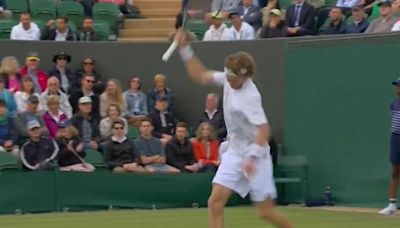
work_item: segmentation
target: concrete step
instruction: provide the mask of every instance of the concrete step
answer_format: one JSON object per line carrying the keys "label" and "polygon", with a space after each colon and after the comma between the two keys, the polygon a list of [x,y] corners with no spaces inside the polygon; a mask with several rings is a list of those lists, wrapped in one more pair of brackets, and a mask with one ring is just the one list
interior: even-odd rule
{"label": "concrete step", "polygon": [[161,29],[157,28],[153,29],[154,28],[150,28],[148,29],[127,29],[121,30],[119,34],[121,38],[122,37],[141,36],[164,36],[164,37],[168,36],[169,33],[173,31],[173,29]]}
{"label": "concrete step", "polygon": [[145,9],[141,10],[141,15],[145,16],[146,17],[174,17],[179,13],[179,9],[161,9],[158,8],[154,9]]}
{"label": "concrete step", "polygon": [[146,19],[129,19],[125,20],[124,24],[124,28],[126,29],[130,29],[149,28],[169,28],[173,29],[175,24],[175,19],[173,18],[148,18]]}
{"label": "concrete step", "polygon": [[[133,38],[118,38],[118,42],[130,42],[151,43],[164,43],[168,42],[167,38],[155,37],[135,37]],[[161,59],[161,56],[160,57]]]}
{"label": "concrete step", "polygon": [[157,8],[170,9],[178,9],[178,11],[181,7],[182,1],[180,0],[135,0],[133,4],[141,10]]}

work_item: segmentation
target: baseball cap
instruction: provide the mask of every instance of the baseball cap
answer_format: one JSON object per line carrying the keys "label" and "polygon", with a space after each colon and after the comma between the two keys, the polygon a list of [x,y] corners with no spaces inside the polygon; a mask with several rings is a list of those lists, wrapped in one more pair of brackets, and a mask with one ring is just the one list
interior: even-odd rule
{"label": "baseball cap", "polygon": [[157,96],[156,99],[156,101],[168,101],[167,97],[165,96]]}
{"label": "baseball cap", "polygon": [[231,20],[231,17],[236,15],[240,15],[238,11],[233,11],[229,13],[229,17]]}
{"label": "baseball cap", "polygon": [[86,96],[82,97],[79,99],[79,104],[92,103],[92,99],[90,97]]}
{"label": "baseball cap", "polygon": [[363,10],[363,7],[359,5],[355,6],[352,8],[352,12],[353,11],[357,12]]}
{"label": "baseball cap", "polygon": [[38,53],[34,52],[29,52],[26,57],[27,60],[31,60],[38,61],[40,60]]}
{"label": "baseball cap", "polygon": [[393,80],[392,85],[400,86],[400,77],[398,78],[394,81]]}
{"label": "baseball cap", "polygon": [[215,19],[221,19],[222,21],[223,17],[222,14],[219,12],[217,11],[212,13],[212,18]]}
{"label": "baseball cap", "polygon": [[270,11],[270,15],[271,14],[278,16],[282,16],[282,14],[280,10],[278,9],[273,9]]}
{"label": "baseball cap", "polygon": [[28,122],[27,127],[28,130],[32,130],[34,128],[39,128],[41,127],[40,123],[36,120],[32,120]]}
{"label": "baseball cap", "polygon": [[32,95],[28,97],[27,102],[28,103],[39,103],[39,99],[36,95]]}
{"label": "baseball cap", "polygon": [[379,7],[384,6],[391,6],[392,5],[392,1],[390,0],[382,0],[377,4]]}

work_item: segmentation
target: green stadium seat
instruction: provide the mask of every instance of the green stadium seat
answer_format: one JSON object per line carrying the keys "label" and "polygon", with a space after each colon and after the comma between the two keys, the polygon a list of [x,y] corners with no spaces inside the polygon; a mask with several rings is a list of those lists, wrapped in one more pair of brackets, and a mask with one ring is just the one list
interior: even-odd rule
{"label": "green stadium seat", "polygon": [[100,22],[107,22],[111,29],[117,29],[118,16],[120,12],[119,8],[116,4],[110,3],[96,3],[93,7],[93,17],[95,21]]}
{"label": "green stadium seat", "polygon": [[57,15],[56,8],[54,1],[55,0],[30,0],[30,5],[29,3],[30,8],[30,12],[34,20],[39,20],[45,22],[47,22],[52,19],[55,19]]}
{"label": "green stadium seat", "polygon": [[13,20],[0,20],[0,39],[8,39],[10,38],[10,34],[13,26],[14,26],[19,23],[18,22]]}
{"label": "green stadium seat", "polygon": [[59,16],[65,16],[77,26],[75,27],[81,28],[83,19],[84,17],[84,11],[83,7],[80,3],[72,1],[61,1],[57,6],[57,11]]}
{"label": "green stadium seat", "polygon": [[128,127],[128,137],[130,140],[134,140],[139,137],[140,133],[138,129],[139,128],[134,127],[130,125]]}
{"label": "green stadium seat", "polygon": [[41,30],[45,27],[47,23],[43,22],[45,21],[42,21],[38,20],[40,21],[34,20],[36,21],[33,21],[39,28]]}
{"label": "green stadium seat", "polygon": [[104,162],[104,159],[101,153],[97,151],[93,150],[87,150],[86,153],[85,161],[93,165],[96,169],[97,170],[107,170],[107,168]]}
{"label": "green stadium seat", "polygon": [[338,0],[326,0],[325,2],[325,6],[335,6],[337,1]]}
{"label": "green stadium seat", "polygon": [[198,40],[203,40],[203,37],[206,31],[208,30],[209,26],[204,20],[188,20],[186,23],[186,29],[194,33],[196,36]]}
{"label": "green stadium seat", "polygon": [[73,23],[75,22],[69,21],[68,20],[68,25],[69,29],[73,32],[76,32],[77,30],[77,28],[75,24]]}
{"label": "green stadium seat", "polygon": [[108,23],[102,22],[95,22],[93,26],[94,29],[97,34],[97,39],[100,41],[108,41],[109,39],[110,33],[111,35],[110,26],[109,27]]}
{"label": "green stadium seat", "polygon": [[20,165],[19,160],[10,153],[8,153],[0,152],[0,173],[3,173],[16,172],[20,171]]}
{"label": "green stadium seat", "polygon": [[286,9],[291,5],[293,4],[293,0],[280,0],[279,2],[280,6],[282,9]]}
{"label": "green stadium seat", "polygon": [[6,0],[6,5],[8,10],[12,11],[13,15],[12,14],[12,19],[17,20],[19,20],[20,14],[23,12],[28,12],[29,10],[28,4],[26,0]]}

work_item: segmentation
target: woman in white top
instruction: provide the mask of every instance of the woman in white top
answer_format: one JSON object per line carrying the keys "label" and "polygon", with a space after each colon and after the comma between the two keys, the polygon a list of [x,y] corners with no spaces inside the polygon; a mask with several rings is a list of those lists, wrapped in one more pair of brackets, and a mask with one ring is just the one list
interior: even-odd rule
{"label": "woman in white top", "polygon": [[125,123],[124,128],[124,132],[126,136],[128,133],[128,126],[127,121],[125,118],[121,117],[121,111],[118,105],[112,104],[108,107],[107,112],[107,117],[101,120],[100,123],[100,133],[103,140],[108,139],[112,134],[112,123],[117,120],[121,120]]}
{"label": "woman in white top", "polygon": [[33,95],[37,96],[39,99],[39,94],[35,93],[34,91],[34,87],[32,79],[29,77],[26,76],[21,79],[20,91],[17,91],[14,95],[17,106],[17,112],[22,112],[26,111],[27,101],[30,96]]}
{"label": "woman in white top", "polygon": [[107,111],[108,107],[112,104],[119,106],[120,111],[122,114],[125,110],[126,106],[120,82],[115,79],[111,79],[107,81],[106,89],[100,96],[100,114],[102,118],[106,117],[107,115]]}

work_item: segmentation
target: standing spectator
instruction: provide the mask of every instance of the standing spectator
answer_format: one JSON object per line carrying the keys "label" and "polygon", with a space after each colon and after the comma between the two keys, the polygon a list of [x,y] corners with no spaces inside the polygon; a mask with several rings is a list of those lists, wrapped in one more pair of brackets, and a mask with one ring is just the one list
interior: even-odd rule
{"label": "standing spectator", "polygon": [[153,127],[151,123],[151,120],[147,118],[143,118],[140,124],[140,136],[134,142],[135,146],[137,149],[140,156],[141,162],[144,166],[146,170],[151,173],[158,172],[174,173],[178,173],[179,170],[166,164],[166,157],[164,148],[161,141],[157,138],[153,137],[152,134]]}
{"label": "standing spectator", "polygon": [[123,94],[120,82],[118,80],[114,79],[107,80],[106,89],[100,96],[100,114],[102,118],[106,117],[108,107],[112,104],[119,106],[120,110],[121,113],[125,112],[126,105]]}
{"label": "standing spectator", "polygon": [[125,100],[126,106],[126,110],[124,115],[128,120],[132,124],[136,119],[147,115],[148,113],[147,102],[147,98],[145,94],[141,91],[141,82],[139,77],[135,76],[134,76],[129,79],[129,89],[125,91],[123,95]]}
{"label": "standing spectator", "polygon": [[315,9],[309,4],[303,0],[294,0],[294,4],[293,4],[287,8],[285,22],[287,23],[288,29],[288,36],[296,36],[315,35]]}
{"label": "standing spectator", "polygon": [[261,18],[262,20],[262,15],[260,7],[258,5],[254,5],[254,1],[257,1],[255,0],[241,0],[241,4],[236,10],[240,15],[243,21],[247,23],[253,27],[256,32],[259,28],[260,28],[262,23]]}
{"label": "standing spectator", "polygon": [[224,20],[224,19],[221,13],[215,12],[212,14],[211,21],[211,25],[207,31],[206,30],[205,34],[203,38],[203,41],[218,41],[229,40],[229,28],[225,25]]}
{"label": "standing spectator", "polygon": [[38,98],[39,98],[39,94],[37,93],[35,93],[32,79],[29,77],[23,77],[21,81],[20,90],[21,91],[17,91],[14,96],[16,102],[17,108],[17,112],[22,112],[26,110],[27,106],[28,100],[31,96],[35,96]]}
{"label": "standing spectator", "polygon": [[19,72],[19,64],[17,59],[13,56],[8,56],[3,58],[0,71],[1,75],[3,79],[5,88],[9,90],[12,94],[19,90],[20,86],[20,81],[22,77],[22,76]]}
{"label": "standing spectator", "polygon": [[243,21],[239,13],[237,12],[233,12],[229,14],[229,17],[232,23],[232,25],[229,31],[229,40],[254,40],[255,38],[255,33],[254,28],[247,23]]}
{"label": "standing spectator", "polygon": [[79,40],[82,41],[97,41],[97,33],[94,31],[93,26],[93,19],[90,17],[85,17],[83,21],[82,28],[79,32],[78,37]]}
{"label": "standing spectator", "polygon": [[372,21],[365,32],[366,33],[380,33],[389,32],[391,31],[393,26],[396,22],[396,18],[393,17],[392,12],[391,5],[391,1],[389,0],[385,0],[378,3],[380,17]]}
{"label": "standing spectator", "polygon": [[100,121],[100,133],[103,140],[107,140],[112,134],[112,128],[113,122],[118,121],[122,121],[124,124],[124,130],[123,132],[126,136],[128,133],[128,129],[127,120],[121,116],[121,111],[118,105],[112,104],[108,107],[107,112],[107,117],[106,117]]}
{"label": "standing spectator", "polygon": [[347,26],[346,34],[347,33],[364,33],[368,27],[369,25],[369,23],[365,16],[365,14],[363,8],[359,6],[357,6],[353,8],[352,13],[353,22]]}
{"label": "standing spectator", "polygon": [[187,133],[187,124],[182,122],[176,124],[176,128],[175,135],[166,145],[165,151],[166,149],[167,164],[174,167],[178,169],[182,172],[190,172],[195,173],[199,171],[199,165],[195,161],[192,144],[186,137]]}
{"label": "standing spectator", "polygon": [[81,83],[82,78],[86,75],[89,75],[94,76],[95,82],[94,88],[93,89],[97,94],[101,94],[104,91],[105,85],[101,80],[100,74],[96,71],[95,66],[96,62],[94,58],[89,56],[85,56],[82,62],[82,68],[78,69],[75,73],[76,75],[75,80],[72,87],[79,88],[82,86]]}
{"label": "standing spectator", "polygon": [[25,171],[49,170],[53,170],[56,166],[56,162],[55,160],[58,154],[59,150],[58,144],[54,140],[41,136],[41,132],[42,128],[39,122],[35,120],[30,120],[26,126],[30,139],[22,146],[21,151],[21,160]]}
{"label": "standing spectator", "polygon": [[175,127],[176,125],[176,121],[172,115],[168,113],[168,100],[166,97],[160,96],[157,99],[155,106],[155,110],[151,112],[150,111],[149,117],[151,120],[153,124],[154,128],[153,135],[158,138],[160,138],[163,143],[164,144],[165,144],[171,139],[174,134]]}
{"label": "standing spectator", "polygon": [[40,63],[40,59],[37,53],[33,52],[28,53],[28,54],[26,58],[25,67],[23,67],[20,71],[20,73],[23,77],[28,76],[32,79],[34,87],[35,92],[40,94],[41,92],[45,91],[47,84],[48,76],[46,72],[39,68]]}
{"label": "standing spectator", "polygon": [[202,122],[199,126],[196,132],[196,138],[192,141],[194,154],[196,161],[201,165],[201,171],[215,172],[220,163],[219,158],[219,143],[217,139],[216,140],[216,135],[213,126],[207,122]]}
{"label": "standing spectator", "polygon": [[287,27],[285,23],[282,19],[282,14],[280,10],[278,9],[272,9],[270,12],[269,20],[268,24],[263,26],[261,29],[260,34],[260,38],[262,39],[271,38],[282,37],[286,37],[288,32]]}
{"label": "standing spectator", "polygon": [[7,105],[5,101],[0,99],[0,153],[3,152],[11,152],[14,156],[18,157],[19,155],[19,149],[17,145],[15,145],[16,139],[17,141],[16,134],[14,124],[12,118],[8,115],[7,110]]}
{"label": "standing spectator", "polygon": [[139,153],[135,147],[134,143],[127,138],[124,132],[126,125],[123,121],[117,120],[112,123],[112,136],[107,141],[105,145],[104,152],[104,159],[106,163],[111,171],[116,173],[135,172],[144,172],[145,170],[140,164],[140,157]]}
{"label": "standing spectator", "polygon": [[11,18],[12,12],[8,10],[7,11],[7,6],[5,0],[0,0],[0,18],[3,19],[7,19]]}
{"label": "standing spectator", "polygon": [[92,102],[91,98],[87,96],[84,96],[79,99],[79,112],[72,117],[71,122],[74,127],[78,129],[79,133],[83,140],[84,146],[85,149],[98,150],[99,148],[99,143],[101,140],[99,129],[99,121],[95,117],[91,115],[92,111]]}
{"label": "standing spectator", "polygon": [[156,74],[154,78],[154,88],[150,91],[148,92],[147,97],[148,107],[148,111],[151,112],[155,107],[155,102],[157,97],[162,96],[167,98],[169,106],[168,107],[168,112],[173,113],[174,107],[174,98],[172,92],[168,87],[167,89],[166,80],[166,76],[162,74]]}
{"label": "standing spectator", "polygon": [[60,150],[58,158],[58,163],[61,171],[70,171],[87,172],[91,172],[95,170],[94,166],[84,161],[83,159],[86,155],[84,149],[83,143],[79,136],[78,130],[74,127],[70,125],[66,122],[61,122],[58,129],[57,134],[57,138],[56,140],[59,146]]}
{"label": "standing spectator", "polygon": [[8,91],[5,87],[4,83],[3,78],[0,77],[0,100],[4,102],[7,110],[7,113],[8,117],[15,117],[17,108],[15,100],[13,94]]}
{"label": "standing spectator", "polygon": [[90,115],[97,119],[101,118],[100,117],[99,112],[99,97],[93,90],[93,86],[95,82],[94,76],[88,75],[87,75],[82,78],[81,82],[81,86],[79,90],[72,90],[72,91],[69,98],[70,104],[71,104],[73,109],[73,113],[77,113],[79,110],[79,99],[82,97],[86,96],[91,98],[92,104],[91,111],[92,109],[92,111]]}
{"label": "standing spectator", "polygon": [[32,22],[30,14],[25,12],[20,14],[20,23],[17,25],[13,26],[13,27],[10,34],[10,39],[13,40],[40,40],[41,33],[39,28],[36,24]]}
{"label": "standing spectator", "polygon": [[74,81],[74,74],[72,70],[67,66],[71,61],[71,56],[68,54],[64,52],[60,52],[53,56],[53,60],[54,66],[49,70],[48,75],[57,77],[59,81],[61,84],[61,88],[63,92],[68,94],[73,81]]}
{"label": "standing spectator", "polygon": [[[42,32],[41,40],[65,41],[77,41],[78,39],[76,33],[71,30],[68,25],[68,18],[63,16],[59,16],[56,21],[52,20],[49,20],[47,24],[43,29],[43,34]],[[56,26],[54,27],[55,22]]]}
{"label": "standing spectator", "polygon": [[39,110],[44,112],[48,110],[47,103],[47,98],[50,96],[58,96],[59,98],[60,107],[60,111],[64,113],[70,118],[72,117],[72,108],[67,95],[63,92],[62,92],[60,88],[60,84],[58,78],[54,76],[53,76],[48,79],[47,85],[47,89],[40,95],[39,100],[40,101],[39,106]]}
{"label": "standing spectator", "polygon": [[204,122],[208,122],[209,123],[213,126],[216,131],[218,139],[222,141],[225,139],[227,132],[223,115],[223,110],[219,108],[219,97],[217,94],[213,93],[209,93],[206,98],[205,105],[205,109],[201,116],[200,117],[197,126],[194,128],[197,129],[200,124]]}
{"label": "standing spectator", "polygon": [[323,34],[328,35],[341,34],[345,34],[347,29],[346,24],[343,20],[343,15],[340,7],[333,7],[330,12],[329,15],[331,22],[328,26],[322,33]]}
{"label": "standing spectator", "polygon": [[59,97],[55,95],[52,95],[47,97],[47,106],[48,111],[45,112],[42,118],[48,130],[50,139],[51,138],[55,140],[58,129],[59,124],[68,120],[68,116],[60,110],[60,101]]}
{"label": "standing spectator", "polygon": [[26,129],[26,125],[32,120],[37,121],[40,125],[42,129],[41,132],[44,136],[48,136],[48,131],[42,117],[41,113],[38,112],[38,106],[39,100],[37,96],[33,95],[32,95],[28,98],[27,102],[26,111],[25,111],[18,113],[15,119],[14,126],[15,124],[15,129],[17,133],[18,139],[17,141],[18,145],[23,145],[29,137],[29,135]]}
{"label": "standing spectator", "polygon": [[262,9],[261,10],[263,15],[262,20],[262,24],[264,25],[268,25],[270,13],[271,10],[276,9],[280,10],[281,14],[282,14],[281,17],[284,17],[284,10],[282,10],[280,5],[279,0],[268,0],[267,5]]}

